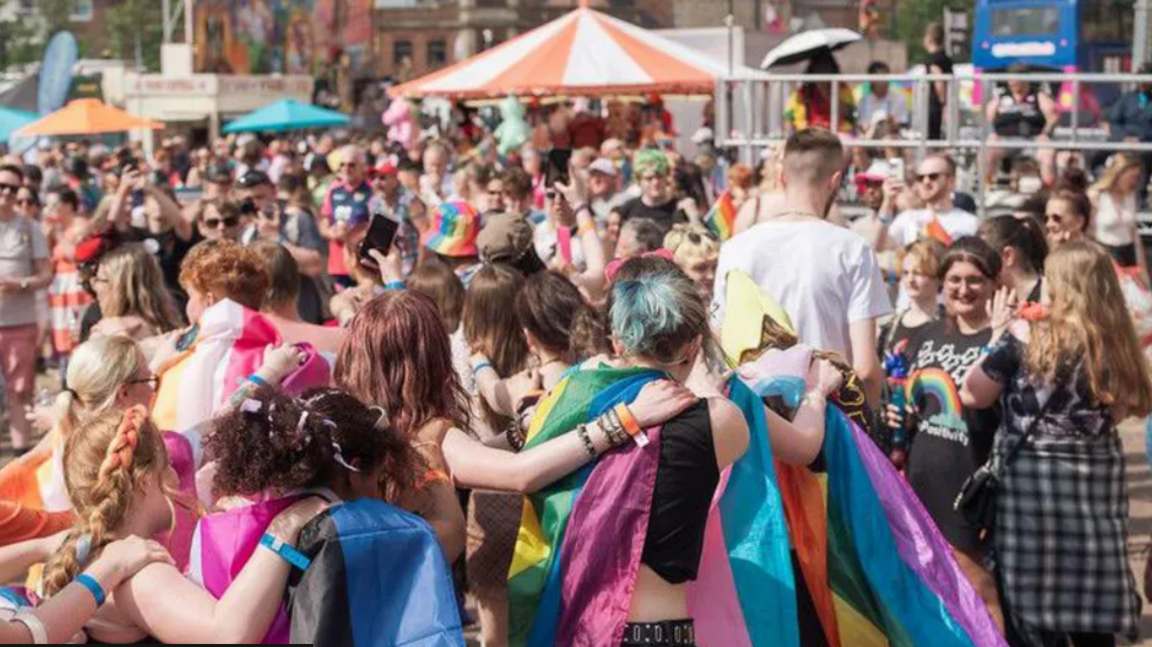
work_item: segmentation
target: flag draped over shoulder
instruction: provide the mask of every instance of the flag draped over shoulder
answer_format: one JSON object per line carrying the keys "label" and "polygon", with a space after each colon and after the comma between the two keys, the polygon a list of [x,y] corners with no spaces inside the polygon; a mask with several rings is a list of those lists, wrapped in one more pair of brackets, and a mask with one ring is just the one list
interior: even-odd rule
{"label": "flag draped over shoulder", "polygon": [[[592,646],[620,644],[647,530],[659,456],[659,430],[647,432],[651,442],[644,448],[634,444],[606,454],[596,462],[525,499],[520,530],[509,575],[510,636],[513,647]],[[648,382],[667,377],[659,371],[635,369],[590,369],[571,372],[540,404],[529,431],[526,447],[533,447],[574,430],[580,424],[590,422],[618,403],[630,403]]]}
{"label": "flag draped over shoulder", "polygon": [[[773,460],[763,397],[778,396],[788,407],[796,407],[804,391],[804,375],[812,350],[799,345],[785,351],[769,350],[756,361],[742,366],[730,385],[730,398],[742,409],[751,431],[749,452],[724,475],[709,523],[699,579],[690,589],[689,601],[701,647],[790,647],[808,643],[801,636],[801,627],[817,626],[830,647],[909,647],[920,645],[947,647],[1002,647],[1006,645],[983,602],[957,566],[949,546],[913,492],[871,440],[835,406],[828,407],[820,470],[785,465]],[[733,301],[730,293],[725,352],[730,357],[743,357],[774,306],[767,296]],[[797,595],[801,590],[814,606],[815,623],[799,622]]]}
{"label": "flag draped over shoulder", "polygon": [[162,373],[160,384],[152,410],[152,418],[159,429],[173,431],[182,431],[194,428],[209,420],[219,411],[244,380],[262,366],[264,351],[268,345],[278,345],[282,339],[273,324],[258,313],[226,299],[206,309],[199,322],[199,330],[191,347]]}
{"label": "flag draped over shoulder", "polygon": [[313,520],[302,530],[298,549],[313,562],[291,589],[291,643],[328,647],[465,647],[463,631],[449,566],[432,529],[422,519],[379,500],[362,500],[333,507]]}

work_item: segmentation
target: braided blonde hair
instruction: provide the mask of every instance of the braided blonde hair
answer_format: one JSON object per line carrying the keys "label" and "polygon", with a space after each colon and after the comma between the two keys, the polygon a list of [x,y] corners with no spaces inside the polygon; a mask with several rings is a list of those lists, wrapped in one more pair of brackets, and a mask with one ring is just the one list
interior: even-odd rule
{"label": "braided blonde hair", "polygon": [[134,498],[148,478],[162,476],[169,465],[167,451],[159,432],[147,417],[147,412],[141,405],[124,410],[109,410],[87,419],[77,428],[68,440],[64,457],[64,477],[77,522],[62,546],[47,562],[44,577],[44,593],[48,598],[66,587],[83,569],[89,555],[94,555],[114,539],[111,532],[125,521],[132,506]]}

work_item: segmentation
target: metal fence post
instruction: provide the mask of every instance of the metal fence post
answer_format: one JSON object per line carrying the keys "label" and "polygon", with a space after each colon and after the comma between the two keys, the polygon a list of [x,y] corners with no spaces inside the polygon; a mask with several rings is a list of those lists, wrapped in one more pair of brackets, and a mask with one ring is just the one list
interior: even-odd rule
{"label": "metal fence post", "polygon": [[[977,171],[978,176],[977,181],[980,188],[977,206],[978,216],[983,219],[986,215],[986,194],[989,188],[986,181],[988,174],[987,146],[988,128],[986,113],[981,106],[977,106],[979,127],[978,132]],[[982,99],[988,100],[989,84],[983,77],[980,81]]]}

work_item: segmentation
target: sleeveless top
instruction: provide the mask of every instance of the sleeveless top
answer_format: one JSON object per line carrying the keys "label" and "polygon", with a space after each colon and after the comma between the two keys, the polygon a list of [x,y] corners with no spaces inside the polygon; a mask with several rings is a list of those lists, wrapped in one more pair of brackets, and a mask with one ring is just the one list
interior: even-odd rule
{"label": "sleeveless top", "polygon": [[994,123],[994,129],[997,134],[1003,137],[1012,137],[1029,138],[1038,136],[1043,130],[1046,124],[1046,118],[1040,108],[1038,91],[1031,90],[1022,100],[1017,100],[1009,91],[998,100],[998,108]]}
{"label": "sleeveless top", "polygon": [[641,562],[667,582],[676,585],[695,580],[701,558],[706,525],[711,505],[720,477],[715,448],[708,401],[701,400],[665,426],[661,433],[661,447],[650,519]]}

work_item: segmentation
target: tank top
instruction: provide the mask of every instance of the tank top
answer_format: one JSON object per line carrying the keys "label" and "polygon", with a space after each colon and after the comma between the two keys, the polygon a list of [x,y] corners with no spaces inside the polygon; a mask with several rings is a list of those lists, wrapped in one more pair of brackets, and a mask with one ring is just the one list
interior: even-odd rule
{"label": "tank top", "polygon": [[1039,105],[1039,93],[1032,89],[1023,99],[1018,100],[1009,92],[1000,98],[997,112],[994,123],[995,132],[1002,137],[1009,137],[1030,138],[1038,136],[1043,130],[1046,123],[1046,119]]}
{"label": "tank top", "polygon": [[702,553],[706,524],[712,500],[720,478],[711,423],[708,400],[701,400],[665,426],[661,433],[661,445],[650,519],[641,562],[667,582],[676,585],[696,579]]}
{"label": "tank top", "polygon": [[1137,209],[1135,192],[1128,196],[1118,205],[1109,191],[1101,191],[1097,199],[1096,215],[1093,220],[1096,240],[1105,245],[1113,247],[1131,246],[1135,242],[1134,237],[1135,218]]}

